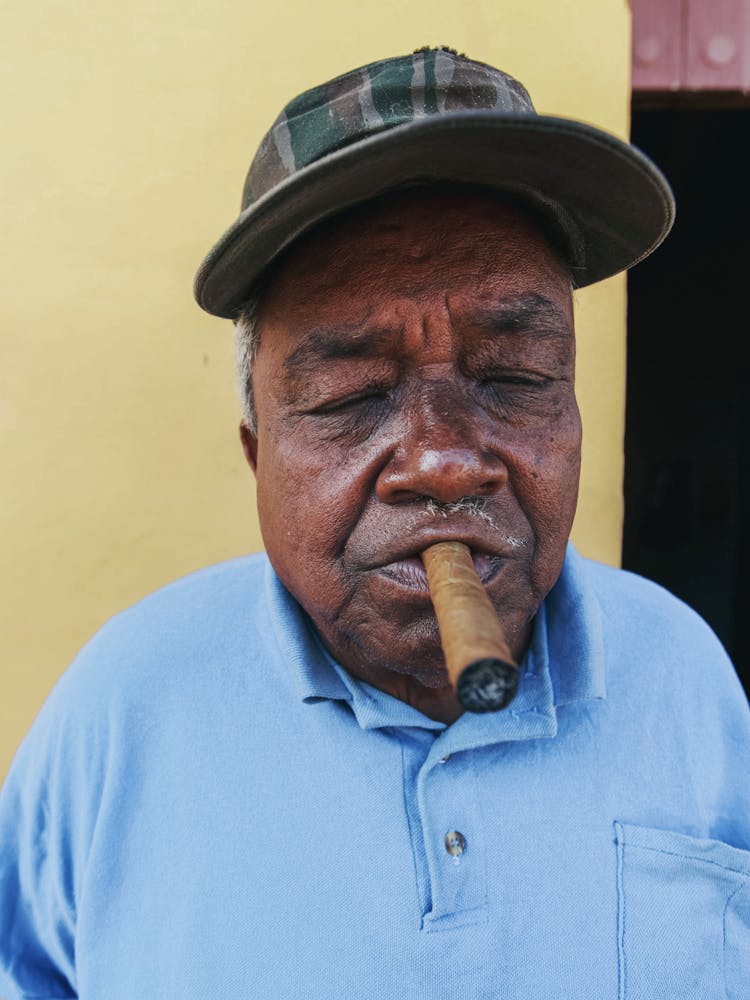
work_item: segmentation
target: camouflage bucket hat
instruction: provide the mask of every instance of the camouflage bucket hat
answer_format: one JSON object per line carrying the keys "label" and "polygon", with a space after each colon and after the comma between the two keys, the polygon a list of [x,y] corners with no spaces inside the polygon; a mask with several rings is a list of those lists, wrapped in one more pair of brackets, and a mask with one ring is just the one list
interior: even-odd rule
{"label": "camouflage bucket hat", "polygon": [[202,308],[216,316],[235,317],[262,271],[294,240],[323,220],[392,189],[414,182],[449,182],[479,186],[514,196],[542,216],[564,251],[575,285],[580,288],[632,266],[656,248],[670,231],[674,218],[674,200],[666,179],[643,153],[612,135],[582,122],[537,114],[525,88],[508,74],[445,49],[429,49],[369,64],[304,93],[288,104],[261,142],[246,179],[240,215],[205,258],[195,278],[195,296]]}

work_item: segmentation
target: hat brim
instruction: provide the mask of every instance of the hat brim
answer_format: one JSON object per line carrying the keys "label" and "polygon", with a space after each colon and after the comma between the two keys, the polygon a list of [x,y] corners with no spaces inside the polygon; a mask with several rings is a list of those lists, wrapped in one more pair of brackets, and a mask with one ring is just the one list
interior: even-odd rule
{"label": "hat brim", "polygon": [[545,116],[466,111],[412,120],[339,149],[295,173],[245,209],[206,256],[195,278],[194,292],[199,305],[210,314],[234,319],[260,274],[290,244],[321,221],[394,188],[418,180],[476,185],[517,196],[548,216],[558,230],[564,230],[569,243],[569,263],[575,287],[582,287],[631,267],[654,250],[667,235],[674,221],[675,205],[669,184],[655,165],[636,148],[599,129],[574,120]]}

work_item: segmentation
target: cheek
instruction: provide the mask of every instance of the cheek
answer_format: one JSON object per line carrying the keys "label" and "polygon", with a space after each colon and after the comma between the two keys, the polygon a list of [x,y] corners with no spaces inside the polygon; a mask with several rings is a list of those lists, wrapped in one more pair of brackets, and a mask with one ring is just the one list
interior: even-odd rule
{"label": "cheek", "polygon": [[257,497],[259,518],[265,546],[275,568],[288,567],[291,573],[296,566],[316,567],[316,572],[328,574],[341,553],[352,526],[358,518],[366,498],[367,466],[350,455],[326,448],[324,455],[298,432],[271,436],[260,431],[257,474]]}
{"label": "cheek", "polygon": [[561,498],[565,496],[577,495],[581,452],[581,432],[579,420],[562,421],[549,430],[535,457],[535,475],[542,484],[547,482],[551,496],[557,495]]}
{"label": "cheek", "polygon": [[580,474],[581,438],[581,428],[577,405],[548,430],[535,455],[533,465],[533,520],[535,524],[538,557],[548,568],[553,579],[547,583],[551,586],[559,573],[576,509]]}
{"label": "cheek", "polygon": [[499,424],[496,445],[499,451],[507,453],[510,462],[515,462],[536,479],[555,481],[577,465],[580,456],[581,438],[581,424],[577,404],[574,397],[567,401],[556,400],[553,406],[541,408],[528,419]]}
{"label": "cheek", "polygon": [[513,449],[517,462],[511,481],[519,503],[524,509],[534,529],[537,551],[543,552],[550,547],[564,548],[575,511],[580,470],[581,429],[577,406],[573,402],[570,407],[558,410],[552,419],[545,420],[544,425]]}

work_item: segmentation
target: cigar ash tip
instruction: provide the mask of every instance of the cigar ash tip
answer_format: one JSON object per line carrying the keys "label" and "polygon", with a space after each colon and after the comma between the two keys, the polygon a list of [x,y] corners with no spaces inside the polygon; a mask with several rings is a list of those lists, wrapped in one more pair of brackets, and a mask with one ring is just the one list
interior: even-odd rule
{"label": "cigar ash tip", "polygon": [[507,706],[516,695],[519,679],[519,672],[518,668],[497,658],[485,658],[473,662],[462,671],[457,681],[456,694],[461,705],[468,711],[480,713],[497,711]]}

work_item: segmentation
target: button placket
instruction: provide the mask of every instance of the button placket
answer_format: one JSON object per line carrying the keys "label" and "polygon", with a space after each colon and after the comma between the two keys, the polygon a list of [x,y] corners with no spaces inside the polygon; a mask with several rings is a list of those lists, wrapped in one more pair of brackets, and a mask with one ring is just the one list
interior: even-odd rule
{"label": "button placket", "polygon": [[431,763],[424,765],[419,777],[419,801],[430,880],[432,906],[424,920],[425,929],[437,929],[459,922],[484,920],[483,908],[486,902],[485,860],[476,797],[476,779],[472,761],[473,754],[469,752],[452,758],[449,766],[440,766],[441,760],[433,756]]}

